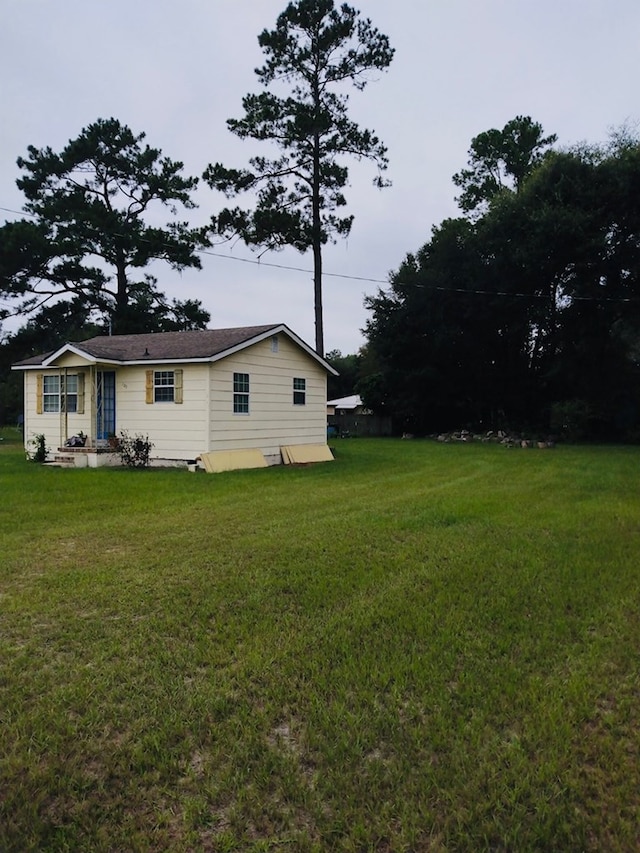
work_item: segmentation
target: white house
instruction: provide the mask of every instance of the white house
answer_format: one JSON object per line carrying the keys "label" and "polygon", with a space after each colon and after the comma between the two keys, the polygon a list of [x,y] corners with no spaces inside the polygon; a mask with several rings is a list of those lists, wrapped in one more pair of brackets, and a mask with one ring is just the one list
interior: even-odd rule
{"label": "white house", "polygon": [[70,437],[83,433],[87,437],[86,450],[95,454],[106,447],[108,439],[121,431],[148,436],[153,445],[152,456],[155,460],[192,460],[209,451],[260,450],[270,464],[281,461],[282,446],[326,445],[326,378],[334,369],[284,324],[222,329],[95,337],[79,343],[66,343],[57,350],[16,363],[12,368],[24,372],[24,425],[25,445],[36,435],[44,435],[48,448],[62,448]]}

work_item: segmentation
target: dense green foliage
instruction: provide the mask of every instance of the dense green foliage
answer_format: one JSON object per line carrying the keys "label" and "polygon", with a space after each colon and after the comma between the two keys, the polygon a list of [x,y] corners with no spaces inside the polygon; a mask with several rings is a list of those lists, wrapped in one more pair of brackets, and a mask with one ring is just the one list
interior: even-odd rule
{"label": "dense green foliage", "polygon": [[557,141],[556,134],[544,137],[542,126],[527,116],[519,116],[507,123],[502,130],[494,129],[483,132],[473,139],[470,146],[468,167],[453,176],[453,182],[463,190],[458,200],[460,208],[466,213],[486,212],[491,201],[503,190],[519,191],[526,178],[541,161],[546,150]]}
{"label": "dense green foliage", "polygon": [[353,395],[357,390],[360,379],[360,366],[362,360],[360,354],[351,354],[343,355],[340,350],[332,350],[326,354],[325,359],[338,372],[338,376],[327,375],[327,400]]}
{"label": "dense green foliage", "polygon": [[463,427],[527,427],[545,432],[553,427],[584,436],[638,438],[640,426],[640,142],[621,133],[606,147],[547,152],[514,187],[493,190],[483,215],[447,220],[433,230],[432,238],[417,253],[409,255],[391,279],[390,289],[366,300],[372,314],[367,326],[368,346],[378,371],[369,377],[365,396],[370,406],[394,414],[400,427],[421,432]]}
{"label": "dense green foliage", "polygon": [[73,297],[50,306],[43,307],[17,332],[7,335],[0,345],[0,424],[15,424],[19,415],[23,412],[23,373],[10,371],[12,364],[35,355],[55,350],[66,341],[80,341],[105,332],[104,327],[91,321],[91,308],[83,301],[82,297]]}
{"label": "dense green foliage", "polygon": [[[385,70],[391,62],[394,52],[386,38],[355,10],[343,2],[338,8],[333,0],[295,0],[279,16],[274,31],[263,30],[258,39],[267,61],[256,73],[265,90],[258,95],[250,94],[243,99],[244,117],[227,121],[230,130],[239,137],[271,142],[282,151],[277,158],[255,157],[250,160],[250,169],[230,169],[219,163],[209,166],[203,177],[211,186],[231,196],[253,189],[257,194],[255,210],[224,209],[217,218],[218,232],[229,235],[239,234],[247,243],[274,248],[289,244],[302,252],[313,250],[316,348],[321,356],[324,352],[322,300],[322,247],[328,240],[349,235],[353,217],[339,214],[346,203],[343,191],[348,181],[348,171],[341,161],[347,156],[374,161],[380,172],[387,168],[386,149],[372,131],[360,129],[348,116],[345,83],[361,91],[368,82],[368,72]],[[286,95],[277,93],[285,83]],[[379,174],[376,184],[385,185]]]}
{"label": "dense green foliage", "polygon": [[137,135],[114,118],[98,120],[87,127],[58,154],[50,148],[29,147],[27,157],[17,158],[23,174],[16,182],[26,198],[24,209],[31,219],[5,223],[0,230],[0,297],[4,303],[3,312],[28,314],[61,298],[75,298],[110,322],[115,334],[156,330],[155,314],[173,324],[200,327],[209,317],[194,301],[168,303],[153,277],[145,275],[141,281],[132,279],[133,270],[144,270],[152,261],[163,260],[176,269],[201,266],[196,249],[207,242],[206,231],[189,228],[184,222],[174,220],[161,227],[147,224],[146,218],[167,206],[175,215],[178,204],[187,210],[195,206],[190,197],[198,179],[182,176],[183,164],[162,156],[161,151],[143,144],[145,133]]}
{"label": "dense green foliage", "polygon": [[389,440],[341,441],[333,464],[209,475],[173,470],[64,470],[32,465],[5,432],[0,446],[2,630],[0,634],[0,848],[7,853],[127,850],[180,853],[195,851],[464,851],[637,851],[640,808],[639,693],[640,607],[637,448],[567,447],[544,451]]}

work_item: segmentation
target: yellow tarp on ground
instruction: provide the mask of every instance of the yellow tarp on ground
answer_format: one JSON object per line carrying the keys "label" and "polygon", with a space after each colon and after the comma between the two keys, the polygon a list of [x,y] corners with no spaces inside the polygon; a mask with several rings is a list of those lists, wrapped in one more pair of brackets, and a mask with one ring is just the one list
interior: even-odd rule
{"label": "yellow tarp on ground", "polygon": [[296,464],[329,461],[333,461],[333,455],[328,445],[324,444],[284,446],[281,449],[282,457],[284,464]]}
{"label": "yellow tarp on ground", "polygon": [[267,467],[267,462],[262,452],[258,449],[245,449],[241,450],[215,451],[201,454],[200,459],[207,473],[217,473],[232,470]]}

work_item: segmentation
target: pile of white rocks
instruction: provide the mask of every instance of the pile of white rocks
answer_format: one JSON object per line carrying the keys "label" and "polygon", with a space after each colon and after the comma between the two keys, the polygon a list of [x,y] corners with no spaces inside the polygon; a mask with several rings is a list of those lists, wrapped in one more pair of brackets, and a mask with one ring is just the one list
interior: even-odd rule
{"label": "pile of white rocks", "polygon": [[495,431],[490,430],[485,433],[474,433],[466,429],[445,433],[441,433],[431,436],[435,440],[445,443],[466,443],[470,442],[497,443],[507,447],[513,447],[547,449],[555,448],[556,442],[554,437],[547,437],[543,439],[531,439],[519,434],[499,430]]}

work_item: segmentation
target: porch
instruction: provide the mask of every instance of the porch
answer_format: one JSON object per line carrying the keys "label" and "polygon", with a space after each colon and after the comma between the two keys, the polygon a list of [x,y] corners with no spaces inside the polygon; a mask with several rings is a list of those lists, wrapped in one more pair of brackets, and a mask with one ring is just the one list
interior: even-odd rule
{"label": "porch", "polygon": [[47,460],[45,464],[56,467],[73,468],[96,468],[106,466],[118,466],[122,464],[118,453],[105,442],[104,443],[77,447],[61,446],[52,454],[52,458]]}
{"label": "porch", "polygon": [[[59,390],[57,399],[51,394],[53,411],[57,410],[59,415],[58,428],[47,432],[48,443],[58,448],[57,452],[68,454],[75,453],[95,455],[114,453],[116,438],[116,371],[101,365],[70,365],[60,369],[57,377]],[[67,443],[80,439],[83,445],[71,446]],[[46,407],[42,404],[42,410],[47,411]]]}

